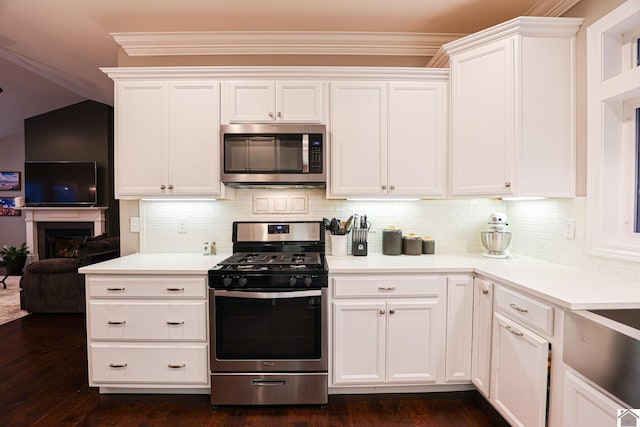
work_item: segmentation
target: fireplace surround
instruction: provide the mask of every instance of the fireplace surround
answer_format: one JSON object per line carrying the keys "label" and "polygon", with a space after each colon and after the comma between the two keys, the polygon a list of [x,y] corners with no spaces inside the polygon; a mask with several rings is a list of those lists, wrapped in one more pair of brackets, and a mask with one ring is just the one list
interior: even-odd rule
{"label": "fireplace surround", "polygon": [[68,237],[77,239],[87,235],[98,235],[105,232],[105,215],[106,207],[88,207],[84,208],[74,207],[25,207],[21,210],[25,213],[26,231],[26,242],[31,252],[28,262],[36,261],[47,256],[44,233],[39,231],[48,228],[55,230],[71,230],[66,232],[59,232],[61,238]]}

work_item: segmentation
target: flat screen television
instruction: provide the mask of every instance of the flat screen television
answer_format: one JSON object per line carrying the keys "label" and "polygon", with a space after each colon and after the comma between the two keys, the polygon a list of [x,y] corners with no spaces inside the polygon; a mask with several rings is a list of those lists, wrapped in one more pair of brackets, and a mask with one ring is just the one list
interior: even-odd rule
{"label": "flat screen television", "polygon": [[25,198],[26,206],[39,207],[51,206],[70,207],[76,206],[85,207],[97,205],[97,170],[95,161],[30,161],[25,163]]}

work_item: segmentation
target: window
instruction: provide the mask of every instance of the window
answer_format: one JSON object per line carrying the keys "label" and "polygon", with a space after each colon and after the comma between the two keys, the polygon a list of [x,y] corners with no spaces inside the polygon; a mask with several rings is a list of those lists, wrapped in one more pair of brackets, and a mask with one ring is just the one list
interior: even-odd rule
{"label": "window", "polygon": [[588,153],[587,250],[592,254],[640,262],[640,84],[640,3],[633,1],[627,1],[593,24],[587,29]]}

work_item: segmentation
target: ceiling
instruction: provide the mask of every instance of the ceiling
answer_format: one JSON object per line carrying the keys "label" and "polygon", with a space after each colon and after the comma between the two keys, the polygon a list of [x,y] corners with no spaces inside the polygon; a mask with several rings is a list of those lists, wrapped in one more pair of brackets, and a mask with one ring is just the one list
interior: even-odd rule
{"label": "ceiling", "polygon": [[[469,34],[521,15],[559,16],[580,0],[269,0],[59,0],[53,1],[31,0],[0,0],[0,89],[0,138],[23,132],[22,120],[88,99],[113,105],[113,84],[98,67],[118,66],[119,54],[124,55],[110,33],[140,32],[227,31],[312,31],[453,34]],[[420,64],[425,65],[429,58],[425,58]]]}

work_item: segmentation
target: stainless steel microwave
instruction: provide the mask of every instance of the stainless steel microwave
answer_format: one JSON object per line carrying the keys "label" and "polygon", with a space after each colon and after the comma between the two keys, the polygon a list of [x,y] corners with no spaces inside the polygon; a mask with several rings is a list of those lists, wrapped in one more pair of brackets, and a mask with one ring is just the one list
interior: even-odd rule
{"label": "stainless steel microwave", "polygon": [[326,184],[326,126],[319,124],[233,124],[221,126],[221,175],[223,183],[236,186],[249,185],[289,185],[320,186]]}

